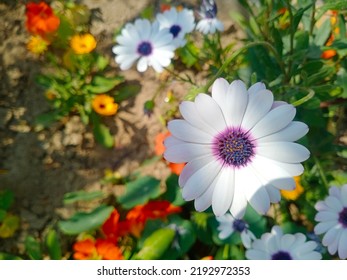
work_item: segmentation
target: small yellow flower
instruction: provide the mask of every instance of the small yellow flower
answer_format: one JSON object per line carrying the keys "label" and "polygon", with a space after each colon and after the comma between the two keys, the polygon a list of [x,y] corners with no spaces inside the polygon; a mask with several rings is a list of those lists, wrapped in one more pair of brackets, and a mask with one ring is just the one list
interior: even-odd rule
{"label": "small yellow flower", "polygon": [[89,53],[95,49],[97,43],[95,39],[92,34],[86,33],[88,34],[78,35],[74,35],[71,40],[70,43],[70,45],[73,50],[76,54],[85,54]]}
{"label": "small yellow flower", "polygon": [[27,44],[27,49],[31,52],[35,54],[41,54],[45,52],[48,48],[49,42],[45,40],[41,37],[37,35],[38,36],[31,36],[28,43]]}
{"label": "small yellow flower", "polygon": [[118,108],[118,104],[116,103],[114,103],[114,98],[113,98],[110,96],[105,94],[102,94],[95,96],[92,102],[92,106],[95,112],[96,112],[101,115],[108,116],[114,115],[117,112]]}
{"label": "small yellow flower", "polygon": [[304,189],[300,182],[300,176],[295,176],[294,179],[296,183],[296,185],[295,189],[291,191],[285,190],[281,190],[281,193],[284,198],[288,200],[296,200],[304,191]]}

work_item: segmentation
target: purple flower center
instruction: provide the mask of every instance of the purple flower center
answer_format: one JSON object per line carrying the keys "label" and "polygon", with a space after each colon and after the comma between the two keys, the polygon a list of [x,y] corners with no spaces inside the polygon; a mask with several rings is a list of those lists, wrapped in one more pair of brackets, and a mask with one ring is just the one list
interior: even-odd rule
{"label": "purple flower center", "polygon": [[142,56],[147,56],[151,54],[152,52],[152,46],[150,42],[144,41],[140,43],[137,48],[137,52]]}
{"label": "purple flower center", "polygon": [[175,39],[181,30],[181,27],[178,25],[173,25],[169,28],[171,29],[169,30],[171,34],[172,34]]}
{"label": "purple flower center", "polygon": [[242,220],[240,219],[236,219],[233,223],[232,227],[233,227],[234,230],[240,232],[240,233],[244,231],[246,227],[246,223]]}
{"label": "purple flower center", "polygon": [[347,228],[347,207],[344,207],[342,211],[339,214],[339,220],[338,218],[339,223],[344,227],[342,228]]}
{"label": "purple flower center", "polygon": [[229,166],[236,167],[236,168],[246,166],[254,155],[255,146],[253,142],[248,133],[243,131],[239,128],[228,128],[218,135],[215,139],[213,147],[214,153],[223,163]]}
{"label": "purple flower center", "polygon": [[276,252],[276,253],[272,255],[272,260],[292,260],[292,258],[288,252],[283,251],[280,251]]}

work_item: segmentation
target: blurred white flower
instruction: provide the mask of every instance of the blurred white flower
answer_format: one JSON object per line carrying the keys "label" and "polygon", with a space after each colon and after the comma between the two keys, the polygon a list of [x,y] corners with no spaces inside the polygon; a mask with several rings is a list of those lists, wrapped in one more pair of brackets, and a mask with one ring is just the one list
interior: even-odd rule
{"label": "blurred white flower", "polygon": [[319,235],[324,234],[322,242],[323,246],[327,246],[328,252],[332,255],[337,252],[340,259],[347,259],[347,183],[340,188],[334,186],[329,189],[329,196],[326,197],[324,201],[320,201],[316,203],[315,207],[318,212],[315,217],[315,219],[318,223],[314,229],[315,233]]}
{"label": "blurred white flower", "polygon": [[195,27],[195,19],[193,13],[193,11],[186,9],[179,11],[178,12],[176,8],[172,7],[171,9],[162,13],[157,14],[156,18],[159,23],[160,29],[168,28],[173,37],[173,44],[177,47],[182,47],[186,44],[185,35],[193,31]]}
{"label": "blurred white flower", "polygon": [[306,241],[305,235],[301,233],[291,234],[284,234],[279,226],[274,226],[271,231],[271,233],[266,233],[261,236],[261,239],[257,239],[252,243],[251,248],[246,251],[246,258],[250,260],[320,260],[322,257],[320,253],[316,251],[317,243],[313,241]]}
{"label": "blurred white flower", "polygon": [[203,211],[212,205],[212,209],[216,216],[224,215],[229,209],[234,217],[238,219],[243,217],[248,202],[257,212],[264,214],[268,211],[271,202],[278,202],[281,198],[280,189],[292,190],[296,187],[293,177],[303,173],[303,167],[300,163],[308,158],[311,153],[303,146],[293,142],[305,135],[308,131],[307,125],[301,122],[293,121],[296,111],[293,106],[284,102],[274,102],[272,92],[266,89],[264,83],[256,83],[248,89],[242,81],[236,80],[230,84],[224,79],[220,78],[215,81],[212,87],[212,97],[206,94],[198,94],[194,102],[184,100],[180,105],[180,110],[183,120],[173,120],[168,123],[168,128],[172,135],[165,140],[166,150],[163,157],[170,162],[179,163],[187,163],[179,177],[179,184],[183,188],[182,193],[184,199],[188,201],[195,200],[195,208],[199,211]]}
{"label": "blurred white flower", "polygon": [[216,31],[220,31],[220,32],[224,30],[224,26],[222,22],[221,21],[217,19],[216,14],[217,16],[217,6],[214,0],[203,0],[201,5],[200,7],[200,11],[198,14],[200,15],[201,19],[197,24],[196,29],[204,34],[212,34],[216,32]]}
{"label": "blurred white flower", "polygon": [[120,35],[116,37],[117,45],[112,48],[112,52],[116,54],[115,61],[120,65],[120,70],[127,70],[138,60],[137,65],[137,69],[139,72],[143,72],[147,70],[149,66],[153,67],[155,71],[160,72],[171,63],[172,57],[173,59],[175,47],[172,43],[173,36],[168,29],[159,29],[159,23],[157,22],[152,23],[145,19],[137,19],[134,24],[130,23],[126,24],[122,30]]}
{"label": "blurred white flower", "polygon": [[217,229],[219,233],[218,237],[221,239],[225,239],[232,235],[235,231],[236,232],[240,233],[242,242],[245,247],[245,248],[249,248],[251,244],[252,241],[256,239],[256,238],[253,233],[249,230],[249,226],[244,220],[240,219],[236,219],[230,214],[226,214],[224,215],[216,218],[219,223],[219,225]]}

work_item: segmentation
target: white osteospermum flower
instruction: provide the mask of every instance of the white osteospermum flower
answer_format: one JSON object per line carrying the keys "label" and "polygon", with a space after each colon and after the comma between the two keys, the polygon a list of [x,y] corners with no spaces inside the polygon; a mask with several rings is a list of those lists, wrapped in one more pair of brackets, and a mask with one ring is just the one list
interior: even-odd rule
{"label": "white osteospermum flower", "polygon": [[195,26],[195,19],[192,11],[187,9],[180,10],[182,11],[178,11],[174,7],[169,10],[163,13],[157,14],[156,18],[160,25],[160,29],[167,28],[173,36],[173,44],[177,47],[182,47],[186,44],[185,35],[188,33],[192,32]]}
{"label": "white osteospermum flower", "polygon": [[256,238],[253,233],[249,231],[249,227],[247,223],[244,221],[240,219],[236,219],[230,214],[226,214],[224,215],[216,218],[219,223],[218,230],[220,232],[218,236],[221,239],[225,239],[232,235],[235,231],[240,233],[242,242],[245,247],[249,248],[253,239],[254,241]]}
{"label": "white osteospermum flower", "polygon": [[221,216],[229,210],[234,217],[238,219],[243,218],[248,202],[259,213],[264,214],[268,211],[271,202],[278,202],[281,198],[279,189],[293,190],[296,186],[293,177],[303,173],[303,167],[300,163],[308,158],[310,153],[305,147],[293,142],[305,135],[308,131],[307,125],[301,122],[292,121],[296,113],[296,109],[291,105],[284,102],[274,102],[272,92],[266,89],[264,83],[256,83],[248,89],[242,81],[236,80],[230,84],[224,79],[220,78],[215,81],[212,87],[212,97],[206,94],[198,94],[194,102],[188,101],[182,102],[179,109],[184,120],[173,120],[168,123],[168,128],[172,135],[164,142],[166,149],[164,156],[169,162],[180,163],[187,163],[179,177],[179,185],[183,188],[182,195],[186,201],[195,200],[195,208],[199,211],[203,211],[212,205],[212,209],[216,216]]}
{"label": "white osteospermum flower", "polygon": [[168,29],[159,29],[159,22],[150,23],[147,19],[137,19],[134,24],[130,23],[126,24],[122,30],[120,35],[116,37],[117,45],[112,48],[112,50],[116,55],[115,61],[120,64],[121,70],[128,70],[138,59],[137,68],[138,72],[143,72],[147,70],[148,66],[152,66],[156,72],[160,72],[171,63],[171,60],[174,56],[175,47],[172,43],[173,36]]}
{"label": "white osteospermum flower", "polygon": [[306,241],[305,235],[301,233],[291,234],[284,234],[279,226],[274,226],[271,231],[271,233],[266,233],[261,236],[261,239],[258,239],[253,242],[251,248],[246,251],[246,258],[250,260],[320,260],[322,257],[320,253],[316,251],[317,243],[313,241]]}
{"label": "white osteospermum flower", "polygon": [[320,201],[316,203],[315,207],[318,212],[315,217],[315,220],[319,222],[314,229],[315,233],[319,235],[324,233],[322,244],[328,248],[328,252],[333,255],[337,252],[340,259],[347,259],[347,183],[340,188],[334,186],[329,189],[329,195],[324,201]]}
{"label": "white osteospermum flower", "polygon": [[217,19],[216,14],[217,16],[217,6],[214,0],[203,0],[202,3],[199,14],[200,15],[202,19],[197,23],[196,29],[206,35],[207,34],[212,34],[218,31],[222,32],[224,30],[224,26],[222,22],[221,21]]}

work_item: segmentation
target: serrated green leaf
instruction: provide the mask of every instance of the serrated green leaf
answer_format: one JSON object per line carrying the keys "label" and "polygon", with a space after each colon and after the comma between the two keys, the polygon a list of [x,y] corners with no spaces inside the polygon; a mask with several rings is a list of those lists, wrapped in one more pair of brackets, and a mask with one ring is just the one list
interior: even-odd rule
{"label": "serrated green leaf", "polygon": [[67,193],[64,195],[63,202],[65,204],[70,204],[79,201],[89,201],[95,199],[99,199],[103,197],[104,197],[104,193],[101,191],[97,191],[89,192],[82,190],[80,191],[79,191]]}
{"label": "serrated green leaf", "polygon": [[133,257],[133,259],[140,260],[156,260],[161,259],[162,256],[165,252],[169,248],[173,241],[175,236],[175,230],[174,230],[170,228],[161,228],[163,229],[159,229],[154,232],[144,241],[142,249]]}
{"label": "serrated green leaf", "polygon": [[115,208],[111,206],[102,205],[87,213],[83,212],[79,212],[75,214],[67,220],[58,222],[58,226],[63,233],[71,235],[75,235],[84,232],[90,231],[100,227],[110,215]]}
{"label": "serrated green leaf", "polygon": [[25,250],[28,255],[30,259],[35,260],[42,260],[43,258],[41,247],[40,243],[32,236],[27,236],[25,240]]}
{"label": "serrated green leaf", "polygon": [[52,229],[50,229],[47,234],[45,242],[48,250],[49,255],[51,260],[60,260],[62,257],[61,245],[60,242],[59,237],[56,231]]}
{"label": "serrated green leaf", "polygon": [[126,183],[126,191],[124,195],[118,197],[118,201],[125,209],[129,209],[137,205],[146,203],[151,199],[157,198],[160,194],[160,180],[150,176],[144,176],[139,178],[132,182]]}

